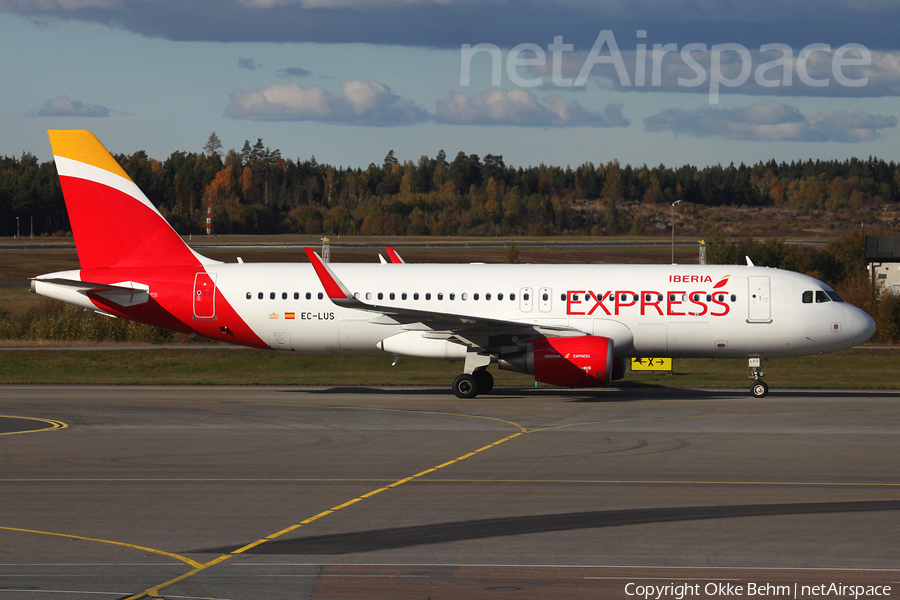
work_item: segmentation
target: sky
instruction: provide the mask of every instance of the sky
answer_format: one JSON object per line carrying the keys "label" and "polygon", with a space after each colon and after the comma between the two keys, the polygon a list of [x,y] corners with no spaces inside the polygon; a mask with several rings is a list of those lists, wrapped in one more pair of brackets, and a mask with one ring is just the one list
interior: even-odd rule
{"label": "sky", "polygon": [[895,0],[531,0],[0,0],[0,155],[51,158],[46,129],[89,129],[114,153],[145,152],[161,161],[176,151],[200,152],[213,131],[228,150],[259,139],[286,157],[356,168],[381,163],[390,149],[401,162],[444,151],[452,159],[458,152],[501,155],[507,165],[580,165],[586,162],[673,166],[876,157],[900,162],[900,35],[900,3]]}

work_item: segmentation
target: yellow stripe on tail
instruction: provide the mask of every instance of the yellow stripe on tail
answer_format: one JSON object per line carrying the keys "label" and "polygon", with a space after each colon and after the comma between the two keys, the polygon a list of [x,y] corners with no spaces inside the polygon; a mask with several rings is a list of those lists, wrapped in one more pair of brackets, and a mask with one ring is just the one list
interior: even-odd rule
{"label": "yellow stripe on tail", "polygon": [[84,130],[47,130],[54,155],[85,163],[108,171],[129,180],[129,177],[108,151],[91,132]]}

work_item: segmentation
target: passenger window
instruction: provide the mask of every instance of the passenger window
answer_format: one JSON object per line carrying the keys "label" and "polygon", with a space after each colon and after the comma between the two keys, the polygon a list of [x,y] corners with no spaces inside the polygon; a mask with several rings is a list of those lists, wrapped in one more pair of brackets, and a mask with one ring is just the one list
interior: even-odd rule
{"label": "passenger window", "polygon": [[523,295],[523,299],[524,301],[528,301],[530,296],[529,295],[528,293],[524,293]]}
{"label": "passenger window", "polygon": [[391,292],[389,295],[389,299],[392,300],[396,299],[395,298],[395,293]]}
{"label": "passenger window", "polygon": [[475,300],[475,301],[479,300],[479,295],[478,293],[474,293],[473,296],[473,300]]}
{"label": "passenger window", "polygon": [[542,300],[546,302],[547,301],[549,300],[549,294],[545,293],[544,293],[542,297]]}
{"label": "passenger window", "polygon": [[437,300],[441,301],[442,299],[443,301],[443,293],[438,293],[437,296]]}
{"label": "passenger window", "polygon": [[804,291],[802,295],[802,302],[805,303],[812,303],[813,301],[813,293],[810,289],[810,291]]}
{"label": "passenger window", "polygon": [[461,300],[465,301],[466,299],[467,301],[467,293],[461,293]]}
{"label": "passenger window", "polygon": [[282,299],[285,300],[286,300],[288,295],[286,294],[288,293],[284,292],[282,294]]}
{"label": "passenger window", "polygon": [[732,303],[736,302],[736,295],[734,294],[733,293],[730,297]]}
{"label": "passenger window", "polygon": [[820,290],[816,290],[816,303],[821,303],[830,302],[831,300],[825,292]]}
{"label": "passenger window", "polygon": [[367,292],[366,295],[366,300],[371,300],[372,296],[371,292]]}
{"label": "passenger window", "polygon": [[564,293],[560,295],[560,299],[561,301],[565,301],[566,300],[566,296]]}
{"label": "passenger window", "polygon": [[383,296],[384,297],[382,292],[379,292],[377,295],[377,299],[379,300],[383,300]]}
{"label": "passenger window", "polygon": [[488,301],[492,300],[491,299],[491,295],[490,293],[486,293],[485,295],[485,299]]}
{"label": "passenger window", "polygon": [[252,299],[252,294],[251,292],[247,292],[246,295],[246,299]]}
{"label": "passenger window", "polygon": [[323,293],[321,292],[319,292],[317,296],[319,300],[322,300],[323,298]]}
{"label": "passenger window", "polygon": [[310,292],[307,292],[305,297],[306,297],[307,300],[310,300],[311,298],[312,297]]}
{"label": "passenger window", "polygon": [[572,297],[573,302],[579,302],[579,294],[573,294]]}
{"label": "passenger window", "polygon": [[455,300],[455,293],[450,293],[449,296],[449,300]]}
{"label": "passenger window", "polygon": [[515,294],[513,293],[512,292],[509,296],[511,301],[514,301],[515,299]]}
{"label": "passenger window", "polygon": [[501,301],[503,300],[503,293],[498,293],[497,295],[497,299]]}
{"label": "passenger window", "polygon": [[270,299],[273,300],[275,299],[276,295],[274,292],[271,292],[270,295]]}
{"label": "passenger window", "polygon": [[430,300],[431,298],[431,293],[426,293],[425,296],[425,300]]}
{"label": "passenger window", "polygon": [[300,296],[298,292],[296,292],[293,294],[293,298],[294,300],[298,300]]}
{"label": "passenger window", "polygon": [[414,293],[413,295],[413,299],[415,300],[419,300],[419,293]]}
{"label": "passenger window", "polygon": [[261,292],[259,292],[258,295],[258,299],[262,300],[264,298],[264,294]]}

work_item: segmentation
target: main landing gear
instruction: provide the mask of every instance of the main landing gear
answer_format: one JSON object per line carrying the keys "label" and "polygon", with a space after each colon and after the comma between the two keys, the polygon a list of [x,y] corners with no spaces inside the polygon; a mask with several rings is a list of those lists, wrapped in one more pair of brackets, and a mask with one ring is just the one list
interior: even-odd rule
{"label": "main landing gear", "polygon": [[750,389],[753,396],[757,398],[762,398],[766,396],[768,392],[768,387],[766,383],[761,380],[766,375],[760,370],[765,361],[758,357],[754,357],[749,359],[748,365],[751,371],[750,378],[753,382]]}
{"label": "main landing gear", "polygon": [[465,372],[454,379],[452,387],[455,395],[460,398],[473,398],[480,394],[487,394],[493,389],[494,383],[493,376],[486,370],[491,362],[491,354],[482,354],[471,348],[466,355]]}
{"label": "main landing gear", "polygon": [[485,369],[479,369],[470,374],[461,374],[453,381],[453,390],[456,396],[460,398],[473,398],[480,394],[486,394],[492,391],[494,384],[493,376]]}

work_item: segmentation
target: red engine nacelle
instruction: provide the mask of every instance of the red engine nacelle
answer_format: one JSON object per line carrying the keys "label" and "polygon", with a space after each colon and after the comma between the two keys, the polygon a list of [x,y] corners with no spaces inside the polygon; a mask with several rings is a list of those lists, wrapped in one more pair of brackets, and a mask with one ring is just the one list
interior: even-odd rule
{"label": "red engine nacelle", "polygon": [[530,342],[527,351],[511,357],[503,357],[500,361],[500,368],[533,374],[537,381],[554,385],[574,388],[607,386],[615,377],[613,350],[613,343],[611,339],[599,336],[536,339]]}

